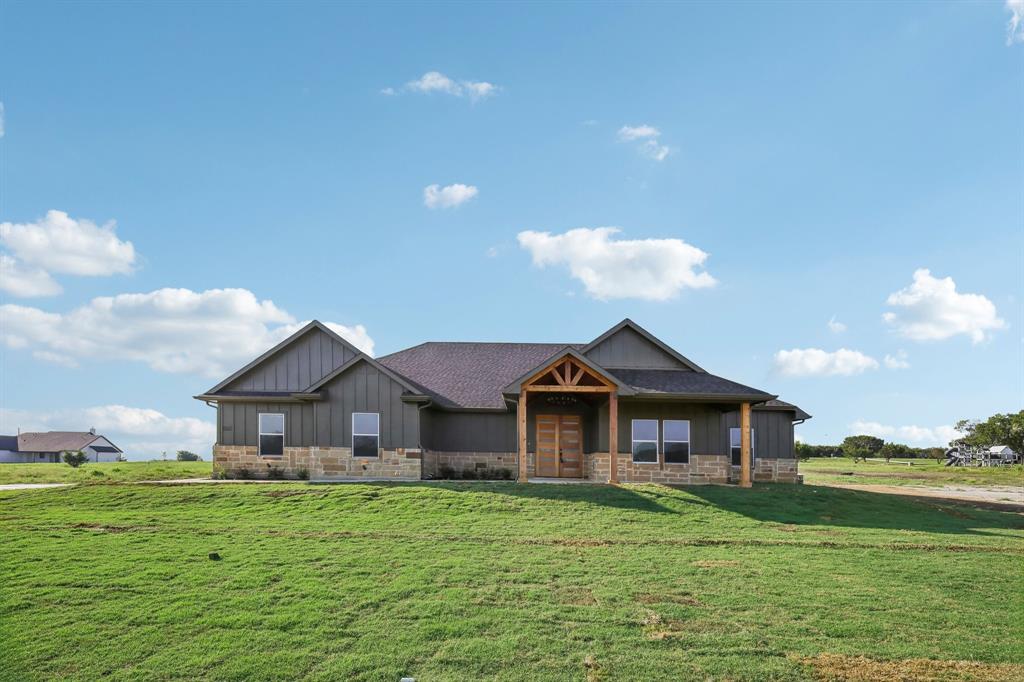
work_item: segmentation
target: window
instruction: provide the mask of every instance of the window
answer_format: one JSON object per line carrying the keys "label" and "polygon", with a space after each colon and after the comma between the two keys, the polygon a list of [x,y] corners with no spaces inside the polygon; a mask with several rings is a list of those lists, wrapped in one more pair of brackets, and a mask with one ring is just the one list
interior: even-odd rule
{"label": "window", "polygon": [[658,463],[658,419],[633,419],[632,424],[632,456],[633,462],[648,463]]}
{"label": "window", "polygon": [[258,417],[259,439],[259,455],[265,457],[275,457],[283,455],[284,439],[284,414],[278,413],[260,413]]}
{"label": "window", "polygon": [[686,420],[663,420],[663,450],[666,463],[679,464],[685,464],[689,463],[690,443],[690,422]]}
{"label": "window", "polygon": [[[730,447],[732,463],[733,466],[741,466],[741,429],[738,427],[732,427],[729,432],[730,434]],[[751,461],[756,456],[755,443],[755,430],[751,428],[750,433],[751,455]]]}
{"label": "window", "polygon": [[352,444],[352,457],[377,457],[379,445],[379,413],[353,413]]}

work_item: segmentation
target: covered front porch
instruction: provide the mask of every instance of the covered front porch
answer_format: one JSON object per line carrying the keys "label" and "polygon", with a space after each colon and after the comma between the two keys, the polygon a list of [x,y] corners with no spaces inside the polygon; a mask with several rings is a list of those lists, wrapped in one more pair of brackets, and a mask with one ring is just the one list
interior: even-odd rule
{"label": "covered front porch", "polygon": [[[570,348],[506,389],[506,394],[517,406],[517,458],[519,482],[589,481],[615,484],[620,482],[725,483],[732,479],[731,457],[718,450],[690,453],[688,441],[685,464],[668,464],[659,457],[652,463],[635,459],[629,445],[634,445],[629,408],[625,416],[620,414],[620,398],[626,397],[628,407],[653,403],[633,399],[635,391]],[[751,436],[751,402],[738,403],[741,425],[740,486],[750,487],[752,479]],[[628,442],[620,447],[620,432],[623,428],[622,437],[629,436]]]}

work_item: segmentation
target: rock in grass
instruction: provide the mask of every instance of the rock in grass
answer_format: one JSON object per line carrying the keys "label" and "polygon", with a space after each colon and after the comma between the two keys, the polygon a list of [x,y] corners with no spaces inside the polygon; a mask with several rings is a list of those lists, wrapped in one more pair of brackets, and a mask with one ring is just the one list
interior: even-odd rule
{"label": "rock in grass", "polygon": [[211,560],[215,561],[219,561],[221,560],[221,556],[216,552],[212,552],[208,554],[208,558]]}

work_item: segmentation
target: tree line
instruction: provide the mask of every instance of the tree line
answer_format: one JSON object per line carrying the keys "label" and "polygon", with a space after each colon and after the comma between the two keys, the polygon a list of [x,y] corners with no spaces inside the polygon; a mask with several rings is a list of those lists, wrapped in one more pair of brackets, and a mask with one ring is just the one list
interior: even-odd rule
{"label": "tree line", "polygon": [[[948,447],[935,447],[917,448],[901,443],[885,441],[881,438],[864,434],[846,437],[839,445],[814,445],[798,442],[795,447],[796,455],[800,458],[845,456],[853,459],[878,458],[924,458],[943,459]],[[985,420],[965,419],[956,422],[955,429],[963,435],[949,443],[949,447],[987,448],[994,445],[1006,445],[1018,453],[1024,453],[1024,410],[1016,413],[996,414]]]}

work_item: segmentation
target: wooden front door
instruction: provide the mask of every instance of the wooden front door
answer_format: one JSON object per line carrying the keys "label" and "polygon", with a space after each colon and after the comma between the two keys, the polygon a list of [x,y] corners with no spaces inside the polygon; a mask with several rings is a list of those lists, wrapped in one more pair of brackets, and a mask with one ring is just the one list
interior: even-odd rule
{"label": "wooden front door", "polygon": [[577,415],[536,415],[536,477],[582,477],[582,434],[581,417]]}

